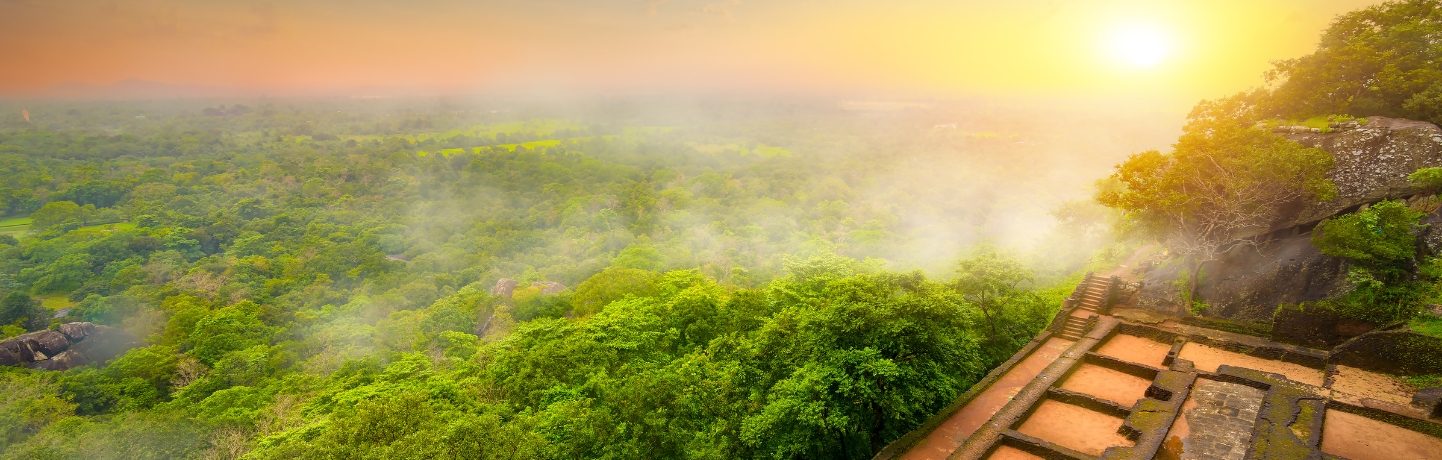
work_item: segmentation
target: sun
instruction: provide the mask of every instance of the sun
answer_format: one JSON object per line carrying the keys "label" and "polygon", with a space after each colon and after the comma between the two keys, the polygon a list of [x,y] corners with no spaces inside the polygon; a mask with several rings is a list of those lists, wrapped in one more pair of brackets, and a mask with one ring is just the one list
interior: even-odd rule
{"label": "sun", "polygon": [[1173,45],[1169,35],[1164,29],[1153,24],[1141,23],[1126,23],[1116,25],[1107,30],[1102,45],[1104,52],[1119,64],[1136,69],[1150,69],[1155,68],[1170,56]]}

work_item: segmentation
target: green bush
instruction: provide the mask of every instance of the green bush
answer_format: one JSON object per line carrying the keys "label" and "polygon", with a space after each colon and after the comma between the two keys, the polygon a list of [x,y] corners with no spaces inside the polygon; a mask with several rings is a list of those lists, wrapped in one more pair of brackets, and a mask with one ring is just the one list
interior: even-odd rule
{"label": "green bush", "polygon": [[1312,241],[1322,253],[1347,260],[1347,279],[1351,288],[1336,300],[1336,310],[1345,316],[1381,324],[1408,320],[1418,312],[1422,304],[1434,291],[1432,283],[1438,272],[1437,260],[1419,253],[1416,239],[1423,228],[1419,222],[1424,213],[1409,208],[1403,201],[1392,200],[1378,203],[1360,211],[1325,220],[1315,228]]}
{"label": "green bush", "polygon": [[1408,178],[1411,183],[1429,190],[1442,190],[1442,167],[1428,167],[1419,169],[1409,175]]}

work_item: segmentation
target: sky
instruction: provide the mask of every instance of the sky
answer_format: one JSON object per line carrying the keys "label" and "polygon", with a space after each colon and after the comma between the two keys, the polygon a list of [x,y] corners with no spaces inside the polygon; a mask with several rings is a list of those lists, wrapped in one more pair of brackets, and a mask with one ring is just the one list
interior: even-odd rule
{"label": "sky", "polygon": [[346,94],[400,90],[433,93],[508,92],[571,93],[686,92],[827,93],[942,97],[988,95],[1034,97],[1071,96],[1122,97],[1185,104],[1258,86],[1271,61],[1307,54],[1333,16],[1378,2],[1359,0],[1148,0],[871,1],[849,0],[706,0],[460,1],[295,0],[283,2],[204,0],[0,0],[0,95],[41,96],[69,88],[137,81],[257,95]]}

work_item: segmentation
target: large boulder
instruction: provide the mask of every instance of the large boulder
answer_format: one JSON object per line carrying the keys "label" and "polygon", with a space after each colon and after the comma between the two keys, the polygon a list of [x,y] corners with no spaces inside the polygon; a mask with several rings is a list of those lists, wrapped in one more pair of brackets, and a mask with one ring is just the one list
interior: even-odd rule
{"label": "large boulder", "polygon": [[72,350],[68,350],[48,359],[35,362],[34,367],[47,370],[64,370],[80,366],[88,362],[82,354]]}
{"label": "large boulder", "polygon": [[44,356],[54,356],[59,354],[69,348],[71,344],[70,340],[63,334],[54,330],[45,330],[24,334],[14,339],[22,341],[28,345],[34,353],[39,354],[43,353]]}
{"label": "large boulder", "polygon": [[0,365],[20,365],[52,370],[63,370],[86,364],[108,361],[136,344],[134,337],[118,329],[85,322],[61,324],[56,330],[37,331],[20,335],[0,342]]}
{"label": "large boulder", "polygon": [[0,365],[18,365],[33,362],[34,358],[29,346],[25,342],[17,340],[0,341]]}
{"label": "large boulder", "polygon": [[109,361],[138,344],[136,338],[123,330],[111,327],[99,325],[90,325],[94,328],[92,333],[80,341],[74,342],[67,352],[72,352],[77,354],[74,358],[76,365]]}
{"label": "large boulder", "polygon": [[1408,175],[1421,168],[1442,166],[1442,128],[1427,122],[1381,117],[1368,117],[1365,124],[1347,124],[1329,132],[1279,132],[1284,136],[1306,146],[1319,148],[1332,154],[1335,161],[1330,177],[1337,187],[1337,194],[1334,200],[1301,206],[1284,213],[1272,229],[1276,230],[1309,224],[1368,203],[1415,194],[1418,190],[1408,179]]}
{"label": "large boulder", "polygon": [[80,341],[93,334],[98,330],[98,326],[88,322],[76,322],[63,324],[58,327],[59,332],[63,334],[72,341]]}
{"label": "large boulder", "polygon": [[540,293],[546,295],[553,295],[562,293],[566,290],[566,286],[561,283],[553,281],[540,281],[532,283],[532,286],[540,288]]}
{"label": "large boulder", "polygon": [[[1241,245],[1222,255],[1216,260],[1203,265],[1197,287],[1197,298],[1206,305],[1205,314],[1224,318],[1262,322],[1270,322],[1277,305],[1326,299],[1341,293],[1346,287],[1345,268],[1341,260],[1321,253],[1311,242],[1310,232],[1278,237],[1253,245]],[[1186,284],[1183,278],[1186,268],[1180,260],[1163,258],[1159,263],[1148,266],[1138,272],[1141,282],[1135,302],[1137,306],[1177,314],[1186,314],[1191,306],[1180,305],[1181,290]]]}
{"label": "large boulder", "polygon": [[[1300,203],[1283,210],[1270,230],[1249,237],[1255,244],[1240,244],[1203,267],[1196,296],[1207,305],[1206,315],[1249,321],[1270,322],[1277,305],[1324,299],[1342,293],[1347,287],[1343,261],[1323,254],[1311,243],[1311,229],[1318,221],[1386,199],[1406,198],[1422,192],[1408,181],[1408,175],[1420,168],[1442,166],[1442,129],[1425,122],[1371,116],[1365,123],[1347,123],[1327,132],[1310,129],[1278,129],[1277,133],[1305,145],[1329,151],[1335,158],[1334,169],[1329,173],[1338,190],[1334,200],[1318,203]],[[1184,314],[1192,307],[1179,304],[1181,279],[1186,270],[1182,261],[1163,256],[1135,274],[1142,280],[1136,299],[1137,306]],[[1433,212],[1426,220],[1432,224],[1422,241],[1435,252],[1442,252],[1442,224],[1442,214]]]}
{"label": "large boulder", "polygon": [[508,278],[499,278],[490,291],[491,295],[501,299],[507,300],[511,299],[512,295],[518,284],[516,280]]}

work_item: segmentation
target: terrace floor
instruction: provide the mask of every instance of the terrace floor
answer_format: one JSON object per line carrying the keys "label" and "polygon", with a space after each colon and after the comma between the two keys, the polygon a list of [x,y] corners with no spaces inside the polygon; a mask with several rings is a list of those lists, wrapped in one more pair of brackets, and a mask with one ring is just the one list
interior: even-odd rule
{"label": "terrace floor", "polygon": [[[1442,458],[1442,427],[1410,402],[1412,389],[1395,377],[1341,365],[1324,367],[1325,352],[1171,322],[1132,322],[1103,314],[1094,328],[1078,341],[1058,339],[1044,332],[1037,347],[931,430],[915,433],[907,445],[887,447],[877,458],[937,459],[1133,458],[1242,459],[1264,443],[1282,439],[1274,434],[1286,429],[1303,450],[1342,458],[1398,460],[1416,458]],[[1412,418],[1413,423],[1361,415],[1383,411]],[[1319,414],[1312,425],[1296,422],[1304,406]],[[1268,404],[1289,420],[1267,422]],[[1286,361],[1261,356],[1288,356]]]}

